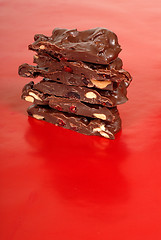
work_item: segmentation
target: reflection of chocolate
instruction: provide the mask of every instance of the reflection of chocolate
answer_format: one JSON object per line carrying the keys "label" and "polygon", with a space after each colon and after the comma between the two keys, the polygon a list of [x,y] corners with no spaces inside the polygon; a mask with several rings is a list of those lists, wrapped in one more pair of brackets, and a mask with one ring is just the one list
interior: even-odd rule
{"label": "reflection of chocolate", "polygon": [[91,135],[102,136],[110,139],[114,139],[114,135],[121,129],[121,122],[117,108],[112,109],[111,111],[114,116],[115,120],[112,122],[104,121],[100,119],[86,118],[88,117],[79,116],[71,113],[67,113],[56,111],[58,110],[53,109],[48,106],[33,105],[28,108],[28,114],[33,117],[40,120],[44,120],[53,124],[72,130],[74,130],[80,133],[87,135]]}
{"label": "reflection of chocolate", "polygon": [[37,34],[34,38],[35,42],[29,45],[29,49],[40,52],[44,52],[49,54],[60,59],[62,58],[74,61],[82,61],[94,63],[107,64],[113,60],[117,58],[118,55],[121,50],[116,34],[104,28],[96,28],[83,31],[78,31],[75,29],[70,30],[66,29],[55,28],[52,33],[51,37],[48,37],[42,34]]}
{"label": "reflection of chocolate", "polygon": [[56,193],[58,199],[68,205],[82,205],[96,204],[100,211],[103,211],[103,208],[111,204],[113,205],[127,201],[129,195],[128,190],[127,181],[120,171],[122,163],[126,161],[128,152],[124,143],[120,137],[120,133],[118,133],[115,141],[108,141],[104,138],[94,137],[90,138],[85,135],[80,135],[78,139],[73,131],[64,130],[46,122],[37,120],[29,117],[29,128],[26,134],[26,140],[32,147],[34,151],[35,157],[39,158],[43,167],[43,172],[45,176],[42,184],[47,185],[47,189],[53,190],[54,197]]}

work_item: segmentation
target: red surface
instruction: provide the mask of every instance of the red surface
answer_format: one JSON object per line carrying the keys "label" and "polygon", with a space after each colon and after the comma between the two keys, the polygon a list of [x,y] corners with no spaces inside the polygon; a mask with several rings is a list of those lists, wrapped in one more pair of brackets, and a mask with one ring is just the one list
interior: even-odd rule
{"label": "red surface", "polygon": [[[161,46],[160,42],[161,36],[161,0],[148,1],[144,0],[130,1],[116,0],[110,1],[100,0],[62,1],[58,0],[50,1],[24,1],[20,0],[10,1],[0,1],[1,11],[0,15],[1,49],[0,59],[2,68],[0,72],[1,78],[0,94],[1,98],[1,124],[0,133],[1,153],[0,170],[1,186],[0,209],[1,222],[0,239],[5,240],[52,240],[143,240],[161,240],[161,87],[160,77],[161,59]],[[120,55],[124,62],[124,68],[133,75],[133,82],[128,90],[129,102],[119,107],[123,123],[123,130],[117,135],[116,140],[112,141],[98,137],[85,136],[36,120],[27,117],[26,108],[30,105],[20,99],[21,89],[29,80],[17,76],[17,67],[24,62],[31,63],[33,54],[27,50],[28,44],[32,42],[34,33],[43,33],[49,35],[54,27],[77,28],[81,30],[101,26],[108,28],[117,33],[123,50]]]}

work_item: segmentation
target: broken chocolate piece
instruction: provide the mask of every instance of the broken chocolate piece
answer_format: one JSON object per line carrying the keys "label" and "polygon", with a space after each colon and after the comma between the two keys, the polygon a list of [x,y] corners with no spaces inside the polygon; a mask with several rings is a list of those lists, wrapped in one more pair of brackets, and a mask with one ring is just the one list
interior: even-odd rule
{"label": "broken chocolate piece", "polygon": [[98,119],[86,118],[81,116],[77,116],[73,114],[66,113],[60,112],[51,108],[47,106],[43,106],[33,105],[28,108],[28,112],[29,116],[31,116],[39,120],[44,120],[51,123],[61,127],[76,131],[83,134],[88,135],[104,136],[105,138],[114,139],[114,135],[121,129],[121,120],[119,116],[119,114],[116,108],[115,109],[115,121],[111,123]]}
{"label": "broken chocolate piece", "polygon": [[[44,79],[41,81],[33,85],[31,83],[31,88],[28,90],[25,89],[25,86],[23,91],[22,98],[28,101],[27,97],[29,96],[33,98],[31,102],[33,102],[37,104],[44,104],[42,105],[48,104],[49,100],[51,96],[61,97],[69,99],[77,100],[93,104],[97,104],[102,105],[108,107],[113,107],[119,104],[121,104],[127,101],[126,93],[127,93],[125,84],[123,81],[116,90],[112,91],[89,89],[85,87],[81,87],[71,86],[55,82],[48,79]],[[27,83],[27,87],[28,89],[28,85]]]}
{"label": "broken chocolate piece", "polygon": [[[98,118],[104,120],[110,121],[110,122],[114,120],[114,115],[112,114],[113,110],[112,108],[110,109],[103,107],[99,105],[92,104],[81,102],[75,99],[71,99],[59,97],[51,96],[46,99],[39,93],[35,94],[35,96],[37,96],[33,102],[38,104],[41,105],[48,105],[52,108],[56,109],[56,110],[65,112],[74,113],[77,115],[80,115],[93,118]],[[28,95],[27,92],[23,93],[23,97],[22,98],[29,102],[31,95],[32,91],[28,91]],[[42,100],[43,98],[43,103],[41,99],[40,101],[40,96]]]}
{"label": "broken chocolate piece", "polygon": [[34,38],[35,42],[29,45],[29,49],[34,51],[47,53],[59,59],[67,59],[73,61],[82,61],[94,63],[98,64],[107,64],[117,58],[118,55],[121,50],[116,34],[112,32],[107,29],[98,27],[93,29],[82,31],[77,31],[77,29],[72,29],[72,30],[56,28],[53,31],[51,37],[48,37],[42,34],[36,34]]}
{"label": "broken chocolate piece", "polygon": [[53,97],[49,98],[49,105],[50,107],[58,110],[61,109],[60,111],[66,112],[73,113],[77,115],[81,115],[86,117],[97,118],[104,120],[110,121],[110,122],[114,120],[114,117],[112,113],[108,108],[97,105],[84,103],[77,100],[63,98],[51,96]]}
{"label": "broken chocolate piece", "polygon": [[[65,64],[63,60],[59,62],[54,59],[50,59],[45,56],[37,56],[35,62],[39,63],[38,67],[27,64],[22,64],[19,68],[19,75],[25,77],[35,78],[39,76],[45,77],[55,81],[70,85],[82,86],[93,87],[106,90],[113,90],[113,82],[118,84],[123,81],[124,81],[128,87],[132,79],[129,73],[122,69],[119,70],[104,68],[99,65],[99,68],[94,68],[94,65],[81,62],[66,62]],[[37,60],[41,58],[40,62]]]}

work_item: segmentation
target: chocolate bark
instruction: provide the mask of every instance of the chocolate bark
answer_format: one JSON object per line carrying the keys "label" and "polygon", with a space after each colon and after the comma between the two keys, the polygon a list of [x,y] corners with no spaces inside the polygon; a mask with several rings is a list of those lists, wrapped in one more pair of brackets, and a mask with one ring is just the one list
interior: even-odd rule
{"label": "chocolate bark", "polygon": [[[49,105],[50,107],[55,109],[59,111],[67,112],[75,114],[93,118],[97,118],[111,122],[112,120],[113,122],[115,118],[113,114],[113,108],[109,109],[107,107],[103,107],[99,105],[97,105],[81,102],[75,99],[71,99],[59,97],[52,96],[45,99],[46,97],[41,93],[37,93],[36,91],[30,90],[30,91],[23,89],[22,99],[33,102],[38,105]],[[34,102],[33,100],[34,98]]]}
{"label": "chocolate bark", "polygon": [[42,34],[36,34],[34,38],[35,42],[29,45],[29,49],[42,53],[47,53],[51,55],[60,59],[65,58],[72,61],[83,61],[87,62],[103,64],[107,64],[117,58],[118,55],[121,50],[116,34],[104,28],[96,28],[88,30],[82,31],[77,31],[77,29],[70,30],[66,29],[55,28],[52,33],[51,37],[46,36]]}
{"label": "chocolate bark", "polygon": [[49,106],[59,111],[67,112],[72,113],[77,115],[81,115],[86,117],[97,118],[108,121],[110,122],[114,120],[114,115],[112,114],[112,110],[110,111],[107,107],[103,107],[99,105],[92,104],[81,102],[77,100],[70,99],[57,97],[52,96],[50,100],[49,98]]}
{"label": "chocolate bark", "polygon": [[[85,102],[93,104],[97,104],[102,105],[108,107],[113,107],[117,105],[121,104],[127,101],[126,93],[127,93],[125,84],[123,81],[115,91],[96,90],[91,88],[71,86],[55,82],[48,79],[44,79],[38,83],[34,84],[35,83],[31,82],[24,87],[23,90],[22,98],[26,100],[31,102],[40,101],[40,104],[48,104],[49,100],[52,96],[61,97],[69,99],[75,99],[82,102]],[[28,96],[27,100],[26,98],[29,94],[30,98]]]}
{"label": "chocolate bark", "polygon": [[[121,59],[117,57],[117,58],[108,64],[104,65],[100,64],[96,64],[87,62],[79,61],[70,61],[65,58],[63,58],[59,59],[55,57],[55,58],[46,53],[41,54],[41,53],[39,54],[35,54],[33,58],[33,62],[38,64],[39,67],[48,67],[48,69],[53,70],[62,70],[63,67],[67,65],[65,64],[70,64],[70,66],[68,66],[72,68],[73,73],[77,74],[81,71],[80,70],[76,68],[83,68],[84,74],[90,74],[87,72],[95,70],[99,75],[99,71],[107,71],[107,74],[110,75],[117,73],[116,69],[117,70],[121,70],[123,65],[123,63]],[[109,73],[107,70],[113,70],[112,72],[109,71]]]}
{"label": "chocolate bark", "polygon": [[73,114],[72,114],[60,112],[51,108],[47,106],[43,106],[33,105],[27,109],[29,115],[39,120],[44,120],[51,123],[61,127],[69,129],[86,135],[93,135],[102,136],[106,138],[112,139],[116,138],[114,136],[121,128],[121,120],[119,116],[119,114],[116,108],[115,109],[115,121],[112,123],[98,119],[86,118],[87,117],[77,116]]}
{"label": "chocolate bark", "polygon": [[46,69],[48,68],[41,68],[30,65],[25,63],[20,66],[18,71],[20,76],[24,77],[35,78],[39,76],[41,76],[49,79],[55,81],[68,85],[82,86],[91,87],[99,87],[100,89],[113,90],[114,88],[114,84],[109,80],[102,81],[92,80],[92,81],[86,78],[82,75],[81,76],[65,71],[60,71],[50,72]]}
{"label": "chocolate bark", "polygon": [[38,64],[37,66],[33,66],[26,63],[21,65],[19,68],[19,75],[25,77],[35,78],[39,76],[45,77],[55,81],[61,82],[68,85],[74,85],[81,86],[94,87],[106,90],[113,90],[113,82],[118,83],[124,81],[128,87],[132,79],[129,73],[122,69],[117,70],[113,67],[121,66],[120,59],[115,60],[116,63],[110,64],[106,66],[104,65],[96,65],[88,63],[80,62],[74,62],[60,61],[60,62],[53,58],[47,56],[37,55],[34,58],[34,62]]}

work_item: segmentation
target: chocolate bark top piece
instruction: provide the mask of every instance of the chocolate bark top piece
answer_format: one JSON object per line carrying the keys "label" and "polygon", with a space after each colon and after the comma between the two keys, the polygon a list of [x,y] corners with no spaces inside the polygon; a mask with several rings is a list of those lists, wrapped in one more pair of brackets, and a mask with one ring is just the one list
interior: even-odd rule
{"label": "chocolate bark top piece", "polygon": [[[37,104],[48,104],[49,100],[52,96],[61,97],[69,99],[77,100],[83,102],[94,104],[96,104],[108,107],[113,107],[120,104],[124,103],[128,100],[126,96],[127,92],[126,87],[124,82],[121,83],[117,89],[113,91],[97,90],[91,88],[71,86],[55,82],[48,79],[44,79],[38,83],[34,84],[31,82],[24,87],[23,89],[23,93],[22,97],[26,100],[31,102],[35,102],[35,99],[40,101],[41,102]],[[29,95],[29,97],[25,98]]]}
{"label": "chocolate bark top piece", "polygon": [[115,121],[111,123],[99,119],[95,119],[79,116],[72,114],[60,112],[47,106],[46,106],[33,105],[28,108],[28,112],[29,116],[31,116],[39,120],[43,120],[64,128],[68,129],[87,135],[91,135],[102,136],[106,138],[112,139],[116,138],[114,136],[121,128],[121,120],[118,113],[117,108],[114,109]]}
{"label": "chocolate bark top piece", "polygon": [[112,32],[107,29],[98,27],[98,28],[91,29],[83,31],[77,31],[77,29],[68,30],[68,29],[55,28],[52,33],[51,37],[46,36],[42,34],[36,34],[34,38],[35,42],[29,45],[29,49],[36,51],[41,52],[49,53],[50,55],[58,57],[59,59],[64,58],[73,61],[83,61],[87,62],[103,64],[107,64],[117,58],[118,55],[121,50],[120,46],[118,43],[118,39],[115,33]]}

